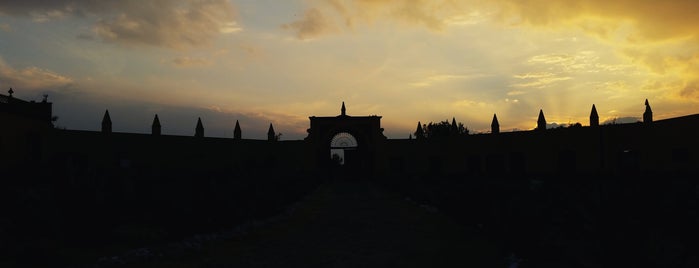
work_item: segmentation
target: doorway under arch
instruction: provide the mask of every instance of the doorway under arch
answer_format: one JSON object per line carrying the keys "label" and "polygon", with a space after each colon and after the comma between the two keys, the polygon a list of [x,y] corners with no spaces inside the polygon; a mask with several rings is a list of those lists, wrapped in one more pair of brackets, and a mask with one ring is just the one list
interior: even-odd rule
{"label": "doorway under arch", "polygon": [[333,136],[330,142],[330,158],[336,163],[342,166],[348,163],[351,163],[354,158],[355,158],[358,145],[357,139],[351,134],[347,132],[339,132]]}

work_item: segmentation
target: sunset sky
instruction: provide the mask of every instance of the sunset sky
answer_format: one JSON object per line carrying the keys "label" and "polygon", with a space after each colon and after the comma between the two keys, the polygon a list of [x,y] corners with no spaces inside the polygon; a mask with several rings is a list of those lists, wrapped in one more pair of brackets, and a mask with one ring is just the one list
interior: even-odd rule
{"label": "sunset sky", "polygon": [[11,86],[19,99],[40,100],[43,93],[50,95],[59,128],[98,130],[105,109],[109,109],[115,132],[149,133],[153,115],[158,113],[165,134],[193,135],[197,117],[202,117],[207,136],[232,137],[235,120],[240,120],[244,138],[264,139],[270,122],[284,139],[303,139],[309,126],[308,116],[338,116],[342,100],[346,102],[348,115],[380,115],[388,138],[407,138],[418,123],[456,118],[474,132],[488,132],[493,113],[497,113],[502,131],[533,129],[540,108],[544,110],[547,121],[562,124],[580,122],[587,126],[591,105],[596,105],[601,121],[617,118],[642,117],[644,100],[649,99],[656,119],[699,113],[699,1],[601,0],[588,1],[512,0],[483,1],[433,0],[122,0],[26,0],[20,1],[0,0],[0,88],[4,95]]}

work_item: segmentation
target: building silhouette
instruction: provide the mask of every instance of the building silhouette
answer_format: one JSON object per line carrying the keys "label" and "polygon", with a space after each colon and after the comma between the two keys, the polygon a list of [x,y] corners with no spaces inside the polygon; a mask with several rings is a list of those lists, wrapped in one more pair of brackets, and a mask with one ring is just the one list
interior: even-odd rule
{"label": "building silhouette", "polygon": [[[695,154],[698,148],[699,114],[653,121],[651,109],[646,99],[643,124],[622,124],[600,125],[595,105],[591,106],[590,127],[547,129],[543,109],[539,113],[535,131],[500,132],[498,118],[493,114],[490,134],[477,134],[453,137],[442,140],[425,140],[420,121],[417,127],[414,140],[388,139],[384,136],[380,121],[382,116],[349,116],[343,101],[339,116],[311,117],[307,137],[303,140],[268,143],[277,140],[273,124],[269,126],[267,141],[243,139],[241,125],[236,121],[233,139],[205,137],[202,119],[198,118],[195,129],[194,139],[162,133],[158,115],[154,116],[151,135],[113,132],[109,110],[104,113],[100,132],[58,129],[53,128],[50,102],[25,102],[10,95],[0,95],[0,112],[5,131],[2,132],[2,168],[8,169],[29,159],[45,164],[77,157],[95,160],[85,164],[92,166],[110,166],[123,160],[132,164],[165,168],[178,163],[191,166],[233,165],[244,169],[255,167],[242,164],[248,162],[262,162],[283,157],[284,161],[272,161],[282,169],[313,171],[327,168],[331,155],[331,143],[336,136],[341,134],[355,141],[356,147],[345,149],[344,169],[379,176],[395,172],[408,173],[423,172],[432,169],[450,173],[472,173],[483,174],[498,173],[551,174],[563,168],[569,172],[615,174],[628,171],[645,172],[698,172],[699,159]],[[103,161],[98,159],[121,159],[115,162]]]}
{"label": "building silhouette", "polygon": [[[158,115],[154,115],[151,134],[113,132],[113,124],[120,124],[105,110],[100,131],[65,130],[54,127],[50,101],[29,102],[15,98],[12,91],[0,96],[0,168],[4,185],[3,196],[10,221],[0,221],[0,230],[10,230],[6,245],[17,245],[37,230],[54,230],[56,240],[74,243],[77,236],[90,247],[122,238],[104,239],[123,226],[158,226],[173,234],[234,225],[248,219],[278,215],[288,205],[298,201],[324,181],[335,179],[361,180],[370,179],[413,199],[439,205],[440,211],[470,226],[481,226],[492,237],[516,252],[544,253],[548,256],[559,256],[553,249],[566,248],[571,256],[579,253],[581,243],[600,250],[600,256],[618,255],[624,264],[638,255],[643,245],[657,245],[660,241],[650,238],[636,244],[652,228],[684,232],[696,228],[689,216],[696,208],[696,179],[699,174],[699,114],[653,121],[650,106],[646,100],[643,122],[624,124],[600,124],[595,105],[591,108],[589,125],[548,129],[542,108],[535,129],[528,131],[500,132],[499,118],[493,114],[490,133],[460,135],[456,119],[444,122],[449,131],[444,137],[432,138],[426,135],[427,126],[418,121],[414,139],[389,139],[384,136],[380,116],[351,116],[343,102],[338,116],[309,116],[308,136],[301,140],[280,140],[271,122],[266,140],[243,139],[244,126],[235,121],[233,138],[206,137],[201,117],[196,122],[193,136],[168,135],[163,129]],[[672,250],[685,243],[680,240],[670,240]]]}

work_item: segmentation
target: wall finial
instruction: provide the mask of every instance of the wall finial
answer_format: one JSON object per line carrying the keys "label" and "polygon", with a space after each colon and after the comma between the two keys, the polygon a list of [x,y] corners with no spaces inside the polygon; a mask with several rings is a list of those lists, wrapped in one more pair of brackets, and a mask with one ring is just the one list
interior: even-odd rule
{"label": "wall finial", "polygon": [[111,133],[112,131],[112,122],[108,110],[106,110],[101,124],[102,124],[102,129],[101,129],[103,133]]}
{"label": "wall finial", "polygon": [[268,141],[275,141],[276,139],[276,134],[273,127],[273,126],[271,122],[268,131]]}
{"label": "wall finial", "polygon": [[346,116],[346,110],[344,100],[342,103],[341,112],[341,116]]}
{"label": "wall finial", "polygon": [[643,122],[646,123],[652,123],[653,119],[652,113],[653,115],[653,113],[648,101],[648,99],[646,99],[645,102],[645,110],[643,114]]}
{"label": "wall finial", "polygon": [[499,127],[499,123],[496,114],[494,114],[491,125],[491,132],[492,134],[496,134],[499,133],[500,128]]}
{"label": "wall finial", "polygon": [[197,124],[195,130],[195,137],[204,137],[204,128],[201,119],[202,118],[198,118]]}
{"label": "wall finial", "polygon": [[546,124],[547,124],[543,113],[543,109],[540,109],[540,111],[537,122],[537,130],[546,130]]}
{"label": "wall finial", "polygon": [[155,114],[152,125],[152,135],[159,136],[157,135],[161,135],[161,125],[157,114]]}
{"label": "wall finial", "polygon": [[238,120],[236,120],[234,131],[234,139],[236,139],[238,140],[242,138],[242,133]]}
{"label": "wall finial", "polygon": [[590,115],[590,126],[593,127],[599,126],[599,118],[595,105],[593,103]]}

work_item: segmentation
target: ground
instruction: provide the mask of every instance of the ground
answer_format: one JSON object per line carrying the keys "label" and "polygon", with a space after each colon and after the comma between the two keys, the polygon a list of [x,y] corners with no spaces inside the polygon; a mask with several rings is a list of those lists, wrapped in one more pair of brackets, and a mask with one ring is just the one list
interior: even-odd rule
{"label": "ground", "polygon": [[399,195],[383,190],[375,184],[367,181],[354,181],[345,179],[325,183],[301,202],[295,205],[292,213],[278,220],[259,227],[244,235],[231,239],[208,244],[201,252],[177,259],[162,260],[139,264],[143,267],[455,267],[507,267],[506,261],[497,255],[495,247],[480,235],[477,231],[456,223],[433,208],[422,206]]}

